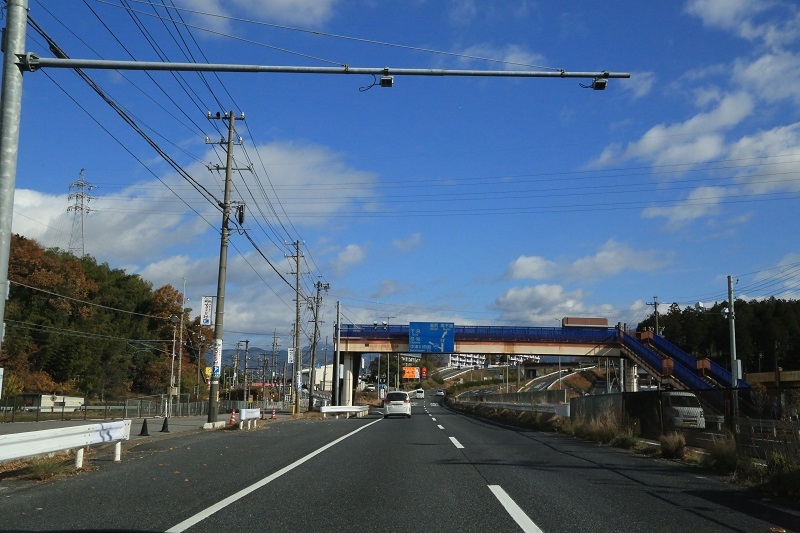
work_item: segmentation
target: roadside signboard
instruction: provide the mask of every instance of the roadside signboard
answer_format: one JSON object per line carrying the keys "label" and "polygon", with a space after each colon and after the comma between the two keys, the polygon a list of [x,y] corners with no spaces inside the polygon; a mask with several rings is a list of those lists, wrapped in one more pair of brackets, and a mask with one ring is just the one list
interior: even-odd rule
{"label": "roadside signboard", "polygon": [[402,379],[420,379],[420,368],[416,366],[403,366],[403,372]]}
{"label": "roadside signboard", "polygon": [[209,296],[203,296],[201,306],[201,320],[200,324],[204,326],[210,326],[212,322],[213,297]]}
{"label": "roadside signboard", "polygon": [[409,352],[422,353],[454,353],[454,323],[430,322],[411,322],[409,325]]}

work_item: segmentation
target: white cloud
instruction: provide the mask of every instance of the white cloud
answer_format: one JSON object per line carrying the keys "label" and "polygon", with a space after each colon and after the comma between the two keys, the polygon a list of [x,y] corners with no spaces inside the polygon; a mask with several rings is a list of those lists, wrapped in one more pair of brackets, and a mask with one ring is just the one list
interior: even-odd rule
{"label": "white cloud", "polygon": [[405,292],[410,287],[407,283],[402,285],[395,280],[387,280],[389,279],[381,281],[376,292],[372,294],[372,297],[376,299],[383,299]]}
{"label": "white cloud", "polygon": [[744,89],[754,93],[760,98],[769,103],[774,103],[785,100],[791,101],[795,105],[800,104],[800,94],[798,94],[797,87],[800,82],[800,55],[778,50],[777,52],[763,55],[752,61],[739,60],[734,63],[732,81],[738,84]]}
{"label": "white cloud", "polygon": [[652,88],[655,83],[656,79],[655,73],[651,72],[636,72],[632,74],[630,79],[620,83],[620,87],[632,93],[635,98],[641,98],[651,93]]}
{"label": "white cloud", "polygon": [[541,284],[536,286],[515,287],[508,290],[504,295],[497,299],[494,305],[501,313],[502,320],[519,324],[534,324],[544,326],[557,326],[556,321],[565,316],[589,316],[614,317],[616,313],[612,306],[606,304],[594,306],[587,306],[583,301],[584,295],[582,290],[566,291],[562,285]]}
{"label": "white cloud", "polygon": [[509,265],[507,276],[513,279],[523,279],[542,280],[550,278],[555,275],[558,269],[558,264],[554,262],[538,256],[521,256]]}
{"label": "white cloud", "polygon": [[729,151],[731,159],[742,159],[754,161],[763,161],[764,165],[752,165],[746,168],[747,173],[742,173],[739,178],[742,182],[746,183],[750,192],[759,193],[766,193],[784,190],[795,192],[800,191],[800,163],[796,154],[800,153],[800,122],[786,126],[782,126],[743,137],[731,145]]}
{"label": "white cloud", "polygon": [[[484,58],[502,61],[507,63],[502,67],[508,70],[520,70],[520,65],[532,65],[541,64],[544,60],[540,54],[530,51],[518,45],[512,44],[508,44],[504,46],[499,46],[487,44],[478,44],[461,51],[462,54],[473,57]],[[469,63],[476,61],[472,59],[462,58],[460,62]]]}
{"label": "white cloud", "polygon": [[692,162],[698,163],[718,158],[725,150],[724,139],[717,131],[728,129],[738,124],[753,112],[754,104],[751,97],[742,91],[738,93],[724,95],[718,103],[717,107],[707,112],[699,113],[686,121],[669,125],[662,124],[655,126],[645,133],[640,140],[629,144],[623,155],[624,159],[637,158],[651,160],[656,165],[665,165]]}
{"label": "white cloud", "polygon": [[676,205],[668,207],[650,207],[643,210],[642,214],[643,218],[653,218],[662,217],[667,219],[667,225],[669,229],[677,229],[696,219],[718,213],[718,208],[720,201],[733,191],[720,187],[700,187],[690,192],[686,200]]}
{"label": "white cloud", "polygon": [[[787,2],[755,0],[690,0],[686,6],[687,13],[696,16],[702,20],[705,25],[728,31],[748,41],[759,41],[774,48],[784,46],[797,40],[800,33],[800,15],[795,5]],[[759,21],[759,17],[770,10],[774,11],[767,20]]]}
{"label": "white cloud", "polygon": [[[282,23],[300,24],[310,26],[320,26],[332,18],[336,6],[341,0],[186,0],[186,8],[225,17],[243,16],[254,17],[259,20]],[[194,20],[200,20],[202,26],[225,32],[229,31],[232,26],[233,22],[224,18],[194,15]]]}
{"label": "white cloud", "polygon": [[397,239],[393,241],[393,246],[400,251],[406,253],[415,249],[422,245],[422,237],[420,233],[416,232],[410,236],[406,239]]}
{"label": "white cloud", "polygon": [[525,279],[540,280],[551,279],[557,276],[574,279],[597,279],[615,276],[626,270],[635,271],[651,271],[665,265],[664,252],[648,251],[636,251],[627,246],[612,239],[606,242],[596,254],[578,259],[570,263],[560,263],[536,256],[521,256],[509,265],[507,276],[513,279]]}
{"label": "white cloud", "polygon": [[605,243],[600,251],[594,255],[575,260],[568,268],[568,276],[577,279],[596,279],[614,276],[626,270],[637,271],[652,271],[664,265],[664,252],[650,251],[636,251],[625,245],[610,239]]}
{"label": "white cloud", "polygon": [[363,263],[366,257],[366,252],[364,248],[355,244],[348,244],[342,251],[337,254],[336,261],[334,267],[339,272],[343,272],[352,267]]}

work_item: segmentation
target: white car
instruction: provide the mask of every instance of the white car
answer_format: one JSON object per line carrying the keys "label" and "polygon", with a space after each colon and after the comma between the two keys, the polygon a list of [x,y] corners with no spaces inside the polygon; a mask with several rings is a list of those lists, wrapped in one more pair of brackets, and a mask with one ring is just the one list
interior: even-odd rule
{"label": "white car", "polygon": [[384,418],[387,418],[392,415],[406,416],[407,418],[411,418],[411,405],[409,393],[404,391],[389,391],[384,401]]}
{"label": "white car", "polygon": [[439,389],[435,391],[435,396],[439,397],[443,397],[445,396],[445,392],[444,389]]}

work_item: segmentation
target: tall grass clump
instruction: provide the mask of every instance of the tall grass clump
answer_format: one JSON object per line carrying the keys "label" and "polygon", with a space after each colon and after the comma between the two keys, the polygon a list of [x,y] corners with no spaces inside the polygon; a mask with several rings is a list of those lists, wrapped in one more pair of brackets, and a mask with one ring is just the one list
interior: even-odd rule
{"label": "tall grass clump", "polygon": [[686,454],[686,442],[684,434],[680,432],[671,432],[660,437],[661,451],[662,457],[670,459],[683,459]]}
{"label": "tall grass clump", "polygon": [[708,453],[705,457],[703,462],[704,466],[708,467],[717,472],[723,474],[731,474],[735,472],[738,464],[738,457],[735,438],[729,433],[713,440],[707,451]]}

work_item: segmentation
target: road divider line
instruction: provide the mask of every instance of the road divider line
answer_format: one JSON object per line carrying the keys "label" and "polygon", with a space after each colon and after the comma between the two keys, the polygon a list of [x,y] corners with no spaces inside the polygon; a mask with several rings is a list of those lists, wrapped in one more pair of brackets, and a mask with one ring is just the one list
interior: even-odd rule
{"label": "road divider line", "polygon": [[440,430],[444,430],[445,428],[441,425],[437,425],[437,426]]}
{"label": "road divider line", "polygon": [[327,444],[268,476],[257,482],[239,491],[172,527],[165,531],[173,533],[182,532],[191,527],[258,489],[263,487],[311,459],[362,430],[378,422],[383,419],[378,419],[355,430]]}
{"label": "road divider line", "polygon": [[542,533],[542,531],[499,485],[489,485],[488,487],[510,515],[525,533]]}
{"label": "road divider line", "polygon": [[460,443],[457,439],[453,437],[449,437],[449,438],[456,448],[461,449],[465,448],[464,447],[464,446],[460,444]]}

